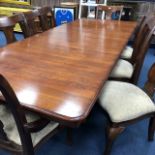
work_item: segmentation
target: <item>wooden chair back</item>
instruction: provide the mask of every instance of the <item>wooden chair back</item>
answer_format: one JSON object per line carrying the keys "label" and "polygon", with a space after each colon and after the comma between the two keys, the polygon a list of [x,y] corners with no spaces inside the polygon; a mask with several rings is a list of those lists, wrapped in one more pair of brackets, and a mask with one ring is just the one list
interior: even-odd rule
{"label": "wooden chair back", "polygon": [[140,72],[144,59],[149,47],[154,36],[155,30],[155,16],[152,16],[152,17],[148,19],[146,23],[144,24],[144,28],[142,29],[140,34],[139,35],[139,39],[140,39],[138,44],[137,47],[136,51],[133,52],[132,62],[134,65],[135,66],[134,71],[133,78],[132,78],[134,83],[138,83],[137,82]]}
{"label": "wooden chair back", "polygon": [[16,24],[22,22],[23,20],[22,16],[20,15],[22,14],[17,14],[9,17],[5,16],[6,17],[0,17],[0,30],[3,31],[6,38],[7,44],[15,42],[16,40],[14,33],[14,28]]}
{"label": "wooden chair back", "polygon": [[[31,122],[27,122],[25,112],[26,114],[26,112],[21,105],[18,100],[15,93],[11,86],[5,78],[0,73],[0,86],[1,98],[2,98],[3,95],[3,101],[1,100],[0,103],[0,104],[4,104],[3,105],[4,108],[5,106],[7,110],[8,111],[2,109],[2,105],[1,105],[0,105],[1,111],[5,111],[7,112],[1,113],[1,116],[6,114],[8,119],[8,113],[11,113],[15,121],[15,125],[17,128],[21,142],[21,145],[17,144],[11,140],[5,132],[5,129],[8,128],[8,127],[5,128],[5,121],[11,121],[9,120],[5,120],[4,117],[0,117],[0,147],[13,153],[19,155],[17,154],[23,155],[21,154],[28,155],[34,155],[34,152],[36,148],[37,148],[44,142],[48,139],[60,129],[62,128],[55,128],[53,131],[51,128],[51,132],[46,134],[40,141],[39,143],[34,146],[32,141],[31,134],[37,132],[37,133],[49,124],[50,120],[40,117],[39,116],[37,120],[33,120],[32,118]],[[10,127],[10,131],[12,128],[14,127]]]}
{"label": "wooden chair back", "polygon": [[39,32],[39,28],[37,23],[39,19],[38,20],[39,16],[39,12],[36,10],[34,11],[23,12],[22,15],[24,19],[24,21],[22,22],[20,22],[20,26],[23,32],[25,38],[29,37],[38,33]]}
{"label": "wooden chair back", "polygon": [[[20,105],[18,100],[12,88],[5,78],[1,75],[0,76],[0,90],[5,100],[5,103],[4,103],[6,106],[11,112],[14,118],[17,125],[17,128],[19,132],[19,134],[21,138],[22,146],[24,148],[21,148],[17,145],[16,144],[12,145],[12,144],[8,139],[6,135],[4,130],[3,129],[4,126],[2,121],[0,119],[0,129],[1,135],[4,135],[1,138],[0,146],[3,148],[11,150],[13,152],[21,152],[23,149],[27,155],[29,151],[30,152],[33,152],[33,147],[31,139],[30,133],[25,130],[24,125],[27,123],[26,118],[21,106]],[[5,146],[2,145],[6,144],[5,145]]]}
{"label": "wooden chair back", "polygon": [[137,26],[134,33],[133,41],[135,41],[135,39],[136,39],[139,32],[144,24],[144,23],[147,18],[147,16],[143,16],[138,22]]}
{"label": "wooden chair back", "polygon": [[153,17],[154,19],[154,15],[150,15],[149,17],[144,16],[142,19],[141,23],[140,24],[138,27],[139,29],[138,28],[136,35],[135,33],[135,38],[133,46],[134,51],[133,52],[132,58],[131,59],[131,63],[133,63],[134,64],[136,60],[137,55],[139,52],[139,46],[141,46],[141,42],[143,38],[144,39],[145,38],[144,34],[143,30],[144,31],[146,26],[148,22],[150,22]]}
{"label": "wooden chair back", "polygon": [[43,31],[45,31],[51,28],[55,27],[55,22],[51,7],[46,6],[44,7],[43,7],[38,10],[40,14],[39,15],[40,25]]}
{"label": "wooden chair back", "polygon": [[150,68],[148,75],[148,79],[146,83],[144,88],[147,93],[148,95],[149,93],[149,95],[152,99],[155,92],[155,63],[151,66],[151,70]]}
{"label": "wooden chair back", "polygon": [[96,18],[98,18],[101,11],[101,20],[102,18],[102,14],[105,13],[104,18],[107,19],[112,19],[112,14],[118,12],[119,12],[119,16],[118,20],[121,20],[121,15],[123,10],[123,6],[122,5],[118,6],[111,5],[111,6],[102,5],[98,5],[97,8],[96,14]]}

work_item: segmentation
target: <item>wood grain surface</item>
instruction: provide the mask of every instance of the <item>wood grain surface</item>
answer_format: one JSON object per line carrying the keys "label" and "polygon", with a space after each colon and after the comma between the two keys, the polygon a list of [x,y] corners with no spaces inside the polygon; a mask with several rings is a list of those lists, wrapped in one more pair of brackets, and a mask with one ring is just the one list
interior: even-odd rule
{"label": "wood grain surface", "polygon": [[112,21],[106,21],[82,19],[71,23],[63,25],[26,39],[9,45],[0,49],[0,73],[5,76],[12,86],[15,91],[18,98],[23,107],[32,111],[35,111],[52,119],[71,125],[76,125],[85,120],[92,108],[104,83],[107,79],[109,74],[120,55],[127,42],[136,27],[136,22]]}

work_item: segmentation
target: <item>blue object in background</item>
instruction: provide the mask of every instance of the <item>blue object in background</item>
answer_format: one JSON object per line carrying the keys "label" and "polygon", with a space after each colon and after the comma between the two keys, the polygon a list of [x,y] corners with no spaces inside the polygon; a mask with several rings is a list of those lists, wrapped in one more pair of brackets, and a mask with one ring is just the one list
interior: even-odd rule
{"label": "blue object in background", "polygon": [[[5,35],[1,30],[0,32],[0,48],[7,45],[7,41]],[[17,41],[19,41],[24,39],[24,35],[21,33],[15,33],[15,37]]]}
{"label": "blue object in background", "polygon": [[120,13],[121,12],[117,11],[113,13],[112,14],[112,19],[114,20],[118,20],[119,18]]}
{"label": "blue object in background", "polygon": [[56,26],[58,26],[65,23],[72,22],[74,19],[74,9],[67,8],[55,7],[55,12]]}

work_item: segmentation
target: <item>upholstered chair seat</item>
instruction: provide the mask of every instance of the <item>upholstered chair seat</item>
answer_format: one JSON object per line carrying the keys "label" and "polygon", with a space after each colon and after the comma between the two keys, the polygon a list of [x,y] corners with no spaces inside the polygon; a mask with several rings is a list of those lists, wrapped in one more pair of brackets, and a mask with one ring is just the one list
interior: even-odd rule
{"label": "upholstered chair seat", "polygon": [[[14,119],[10,111],[2,104],[0,104],[0,120],[3,122],[4,126],[4,130],[6,134],[9,139],[10,140],[19,145],[23,145],[21,143],[20,137],[18,133],[17,127]],[[33,133],[31,133],[31,135],[33,146],[36,146],[42,139],[43,138],[47,135],[53,130],[57,127],[58,127],[59,124],[51,121],[50,123],[41,130],[37,132]],[[26,118],[28,123],[38,120],[40,117],[37,115],[33,113],[26,113]]]}
{"label": "upholstered chair seat", "polygon": [[126,46],[121,55],[121,58],[124,59],[131,59],[133,52],[133,48],[130,46]]}
{"label": "upholstered chair seat", "polygon": [[126,121],[134,119],[146,114],[153,112],[155,112],[155,105],[150,98],[146,93],[136,86],[132,84],[124,82],[114,81],[107,81],[105,85],[99,98],[100,104],[105,110],[109,114],[111,121],[117,123]]}
{"label": "upholstered chair seat", "polygon": [[134,69],[133,65],[129,62],[125,60],[120,59],[119,61],[118,59],[118,61],[114,67],[110,75],[110,78],[126,78],[130,79],[132,76]]}
{"label": "upholstered chair seat", "polygon": [[[108,117],[107,130],[106,137],[107,139],[105,148],[104,155],[110,155],[111,150],[115,139],[124,131],[127,126],[139,121],[143,119],[150,118],[149,122],[148,131],[148,139],[149,141],[153,141],[155,130],[155,104],[152,100],[153,96],[155,92],[155,62],[151,67],[148,73],[148,77],[143,90],[138,87],[137,86],[130,83],[117,81],[108,81],[105,83],[98,100],[102,108],[106,113]],[[155,19],[153,22],[155,23]]]}

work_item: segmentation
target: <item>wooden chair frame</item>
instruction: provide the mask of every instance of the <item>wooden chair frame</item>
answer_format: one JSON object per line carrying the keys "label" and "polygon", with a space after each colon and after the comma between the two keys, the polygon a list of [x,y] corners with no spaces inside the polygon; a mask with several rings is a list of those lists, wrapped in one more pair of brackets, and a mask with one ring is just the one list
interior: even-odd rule
{"label": "wooden chair frame", "polygon": [[40,130],[44,128],[50,121],[50,120],[44,118],[40,118],[39,120],[29,123],[26,121],[25,112],[19,102],[12,88],[5,78],[1,75],[0,76],[0,91],[1,91],[4,98],[5,98],[5,102],[2,104],[5,104],[7,108],[9,108],[15,120],[19,134],[21,141],[22,145],[20,146],[16,144],[8,139],[3,128],[4,126],[1,120],[0,123],[0,147],[6,150],[8,150],[17,155],[19,154],[24,155],[34,155],[34,150],[39,147],[42,143],[58,131],[61,127],[59,126],[46,136],[45,135],[44,139],[35,146],[35,148],[33,148],[33,146],[30,133],[39,131]]}
{"label": "wooden chair frame", "polygon": [[146,54],[148,50],[152,40],[153,40],[155,31],[155,26],[148,35],[148,37],[147,34],[148,30],[149,32],[149,27],[145,27],[143,32],[144,36],[145,34],[147,36],[146,40],[145,41],[145,37],[142,38],[140,44],[141,44],[142,42],[143,44],[140,48],[140,45],[136,48],[139,49],[139,53],[138,50],[137,51],[133,53],[133,58],[132,56],[131,62],[135,67],[133,75],[131,79],[131,82],[135,83],[136,85],[139,77],[139,76],[144,60]]}
{"label": "wooden chair frame", "polygon": [[148,76],[149,81],[146,82],[145,85],[144,89],[147,94],[151,97],[152,97],[155,91],[155,87],[154,89],[155,86],[154,82],[155,84],[155,77],[154,79],[155,73],[155,63],[154,63],[151,68],[149,73]]}
{"label": "wooden chair frame", "polygon": [[131,79],[123,78],[111,78],[111,77],[108,79],[112,80],[125,81],[130,82],[136,84],[138,84],[137,83],[141,69],[144,59],[154,35],[155,16],[152,15],[144,21],[138,33],[135,41],[133,54],[131,59],[130,62],[134,66],[134,71],[132,76]]}
{"label": "wooden chair frame", "polygon": [[16,40],[14,33],[14,28],[16,24],[22,22],[23,20],[22,16],[20,15],[22,14],[17,14],[9,17],[5,16],[6,17],[0,17],[0,30],[4,32],[7,42],[7,44],[15,42]]}
{"label": "wooden chair frame", "polygon": [[39,12],[36,10],[33,11],[23,12],[22,15],[24,19],[21,23],[20,21],[20,26],[23,32],[25,38],[32,36],[38,33],[39,31],[39,26],[38,28],[37,23],[36,21],[38,17],[39,19]]}
{"label": "wooden chair frame", "polygon": [[[110,154],[114,140],[116,139],[118,135],[122,133],[126,127],[127,126],[132,124],[138,121],[142,120],[146,118],[150,118],[148,130],[148,139],[149,141],[153,141],[154,134],[155,130],[155,112],[149,113],[137,118],[131,120],[118,123],[116,123],[112,122],[108,114],[104,111],[106,113],[108,121],[107,134],[106,133],[107,139],[107,141],[104,153],[104,155],[110,155]],[[148,80],[145,85],[145,90],[152,99],[154,92],[155,94],[155,63],[154,63],[151,68],[148,75]]]}

